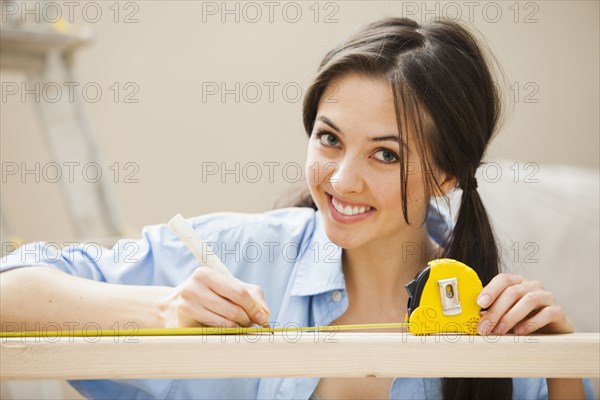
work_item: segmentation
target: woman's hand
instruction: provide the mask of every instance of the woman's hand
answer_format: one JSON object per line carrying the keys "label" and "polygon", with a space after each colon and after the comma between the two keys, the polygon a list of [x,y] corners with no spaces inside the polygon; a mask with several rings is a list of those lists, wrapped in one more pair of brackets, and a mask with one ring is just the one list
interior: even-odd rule
{"label": "woman's hand", "polygon": [[258,286],[245,283],[236,278],[226,276],[219,272],[207,267],[198,267],[186,281],[174,288],[160,304],[162,318],[166,327],[200,327],[204,326],[221,327],[247,327],[257,323],[263,326],[268,326],[269,310],[264,300],[264,291]]}
{"label": "woman's hand", "polygon": [[494,277],[482,290],[477,301],[481,307],[488,307],[487,311],[482,311],[482,318],[478,325],[478,331],[481,335],[488,334],[501,335],[507,333],[512,329],[515,334],[523,335],[536,331],[547,333],[569,333],[574,332],[573,325],[562,309],[557,303],[553,294],[545,290],[541,282],[527,280],[521,276],[501,273]]}

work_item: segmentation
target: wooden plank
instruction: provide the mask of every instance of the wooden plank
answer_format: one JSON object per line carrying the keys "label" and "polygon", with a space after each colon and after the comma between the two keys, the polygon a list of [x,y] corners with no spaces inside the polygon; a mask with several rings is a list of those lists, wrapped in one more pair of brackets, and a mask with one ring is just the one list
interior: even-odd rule
{"label": "wooden plank", "polygon": [[600,333],[582,333],[555,335],[505,336],[472,336],[449,334],[418,337],[403,333],[299,332],[291,332],[274,334],[238,335],[112,337],[2,338],[0,344],[0,379],[5,380],[59,379],[207,378],[242,377],[505,377],[600,377]]}

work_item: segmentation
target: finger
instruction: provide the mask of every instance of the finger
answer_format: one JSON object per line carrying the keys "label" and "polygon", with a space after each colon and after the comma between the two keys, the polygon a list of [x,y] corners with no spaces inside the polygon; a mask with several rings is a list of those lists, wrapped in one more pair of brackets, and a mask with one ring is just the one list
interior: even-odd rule
{"label": "finger", "polygon": [[252,297],[253,297],[258,300],[260,300],[263,310],[266,314],[268,316],[270,315],[270,311],[265,300],[265,296],[264,291],[260,286],[252,284],[246,284],[247,287]]}
{"label": "finger", "polygon": [[493,331],[497,329],[504,330],[503,327],[496,326],[502,317],[527,293],[537,288],[537,283],[530,281],[526,281],[506,287],[496,298],[491,307],[488,308],[485,316],[483,316],[478,325],[478,332],[483,335],[484,332],[493,333]]}
{"label": "finger", "polygon": [[519,299],[513,307],[508,310],[500,319],[493,333],[499,335],[506,333],[521,321],[527,318],[534,310],[554,304],[554,299],[551,293],[543,290],[537,290],[533,291],[529,291]]}
{"label": "finger", "polygon": [[[554,323],[559,322],[564,319],[564,314],[559,306],[546,306],[542,310],[532,317],[521,322],[515,326],[514,330],[515,334],[522,335],[528,334],[539,330],[544,327],[548,327]],[[572,329],[563,330],[565,333],[572,332]]]}
{"label": "finger", "polygon": [[212,312],[226,319],[237,323],[242,326],[249,326],[253,325],[253,321],[247,314],[245,310],[238,305],[210,290],[208,290],[198,296],[203,306]]}
{"label": "finger", "polygon": [[497,275],[483,288],[478,297],[477,302],[479,306],[484,308],[487,307],[494,302],[499,295],[504,291],[506,287],[518,284],[524,281],[524,277],[518,275],[514,275],[501,273]]}
{"label": "finger", "polygon": [[184,302],[179,307],[179,312],[185,316],[181,318],[182,325],[186,327],[242,327],[233,321],[228,320],[202,306],[193,306],[188,302]]}
{"label": "finger", "polygon": [[268,317],[266,314],[261,301],[257,300],[251,295],[249,291],[242,282],[235,278],[228,277],[213,271],[210,274],[210,278],[207,282],[208,287],[214,292],[219,295],[230,300],[244,309],[247,315],[255,322],[262,326],[268,325]]}

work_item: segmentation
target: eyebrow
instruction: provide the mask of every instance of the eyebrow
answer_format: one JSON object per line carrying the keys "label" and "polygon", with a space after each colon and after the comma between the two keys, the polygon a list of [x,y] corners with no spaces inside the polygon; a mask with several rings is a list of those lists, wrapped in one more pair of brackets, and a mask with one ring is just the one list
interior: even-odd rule
{"label": "eyebrow", "polygon": [[[386,135],[388,136],[372,137],[371,136],[370,140],[378,142],[385,141],[394,141],[400,143],[400,139],[398,135]],[[343,134],[343,133],[330,119],[325,116],[320,116],[316,119],[320,121],[321,121],[328,125],[338,132]],[[402,142],[403,145],[407,148],[407,147],[406,143]]]}

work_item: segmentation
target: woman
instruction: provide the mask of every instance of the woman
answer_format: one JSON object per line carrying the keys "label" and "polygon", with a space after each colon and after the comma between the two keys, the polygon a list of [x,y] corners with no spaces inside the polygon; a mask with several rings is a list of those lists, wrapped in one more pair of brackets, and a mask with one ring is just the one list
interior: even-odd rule
{"label": "woman", "polygon": [[[406,313],[407,295],[404,286],[429,260],[443,256],[458,259],[475,269],[485,286],[477,302],[487,309],[478,328],[481,334],[516,332],[524,335],[535,330],[553,333],[573,332],[572,323],[541,284],[513,275],[499,274],[499,261],[492,231],[477,189],[475,174],[499,120],[500,102],[487,61],[472,34],[456,22],[436,21],[420,25],[405,18],[387,18],[364,27],[326,55],[304,99],[304,126],[309,137],[306,173],[309,192],[307,207],[286,208],[262,214],[218,213],[195,218],[190,221],[201,237],[212,244],[237,280],[228,280],[207,268],[198,267],[191,254],[165,225],[145,227],[141,241],[121,241],[95,259],[82,248],[73,248],[54,254],[38,242],[23,246],[2,263],[2,283],[2,322],[25,322],[32,330],[35,322],[66,321],[95,322],[104,328],[133,321],[140,327],[174,327],[212,325],[240,326],[293,323],[299,325],[400,322]],[[161,398],[503,398],[586,397],[581,379],[348,379],[288,378],[278,379],[70,381],[84,395],[94,398],[129,398],[149,396]],[[462,201],[455,226],[451,229],[433,199],[445,195],[458,186],[462,191]],[[32,292],[42,301],[32,303]]]}

